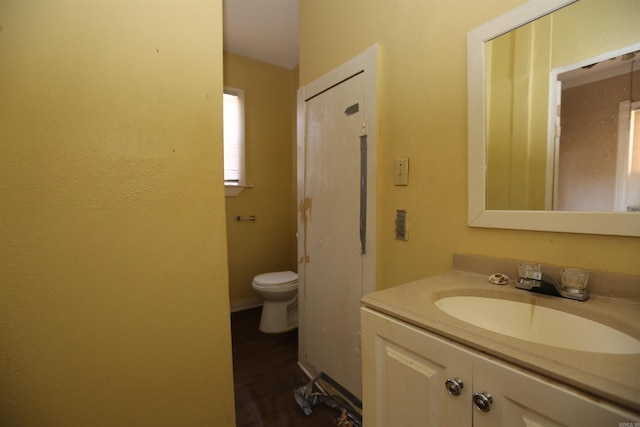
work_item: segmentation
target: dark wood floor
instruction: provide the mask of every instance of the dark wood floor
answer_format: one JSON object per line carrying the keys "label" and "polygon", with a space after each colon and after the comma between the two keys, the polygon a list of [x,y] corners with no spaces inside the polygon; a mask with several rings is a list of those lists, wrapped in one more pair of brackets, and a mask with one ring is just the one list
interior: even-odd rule
{"label": "dark wood floor", "polygon": [[236,413],[237,427],[271,427],[304,426],[314,427],[335,426],[340,415],[335,409],[322,405],[314,406],[311,414],[307,417],[294,401],[294,390],[309,383],[309,380],[297,364],[297,330],[281,334],[266,334],[259,331],[261,308],[256,308],[231,314]]}

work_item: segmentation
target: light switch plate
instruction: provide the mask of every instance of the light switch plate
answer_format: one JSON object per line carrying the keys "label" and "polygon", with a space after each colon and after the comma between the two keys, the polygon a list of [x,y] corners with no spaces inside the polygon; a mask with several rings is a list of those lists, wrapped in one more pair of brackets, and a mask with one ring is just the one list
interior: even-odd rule
{"label": "light switch plate", "polygon": [[396,159],[394,163],[394,185],[399,186],[408,186],[408,158],[404,158],[402,159]]}

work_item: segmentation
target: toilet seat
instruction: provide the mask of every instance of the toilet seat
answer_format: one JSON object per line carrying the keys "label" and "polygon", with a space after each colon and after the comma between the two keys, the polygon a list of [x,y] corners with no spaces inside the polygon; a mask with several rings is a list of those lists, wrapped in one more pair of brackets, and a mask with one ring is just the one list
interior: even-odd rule
{"label": "toilet seat", "polygon": [[297,284],[298,275],[291,271],[284,271],[280,272],[276,272],[266,273],[255,276],[253,280],[253,284],[260,286],[267,287],[273,286],[273,287],[290,285]]}

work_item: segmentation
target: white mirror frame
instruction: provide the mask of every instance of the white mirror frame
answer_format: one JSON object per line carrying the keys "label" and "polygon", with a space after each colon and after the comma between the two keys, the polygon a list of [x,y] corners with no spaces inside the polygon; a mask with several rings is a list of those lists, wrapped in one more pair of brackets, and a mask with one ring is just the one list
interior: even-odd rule
{"label": "white mirror frame", "polygon": [[593,234],[629,236],[640,236],[640,213],[624,212],[528,211],[524,210],[486,210],[486,137],[485,120],[486,116],[485,91],[485,42],[572,3],[578,0],[531,0],[523,5],[469,32],[467,38],[468,126],[468,226],[475,227]]}

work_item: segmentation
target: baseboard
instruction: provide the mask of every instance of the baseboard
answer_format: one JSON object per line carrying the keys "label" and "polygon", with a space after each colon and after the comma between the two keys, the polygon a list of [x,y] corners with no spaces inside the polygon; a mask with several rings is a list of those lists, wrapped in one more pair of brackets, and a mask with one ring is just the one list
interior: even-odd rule
{"label": "baseboard", "polygon": [[231,313],[259,307],[263,305],[263,300],[259,297],[254,298],[235,302],[232,302],[230,305]]}

